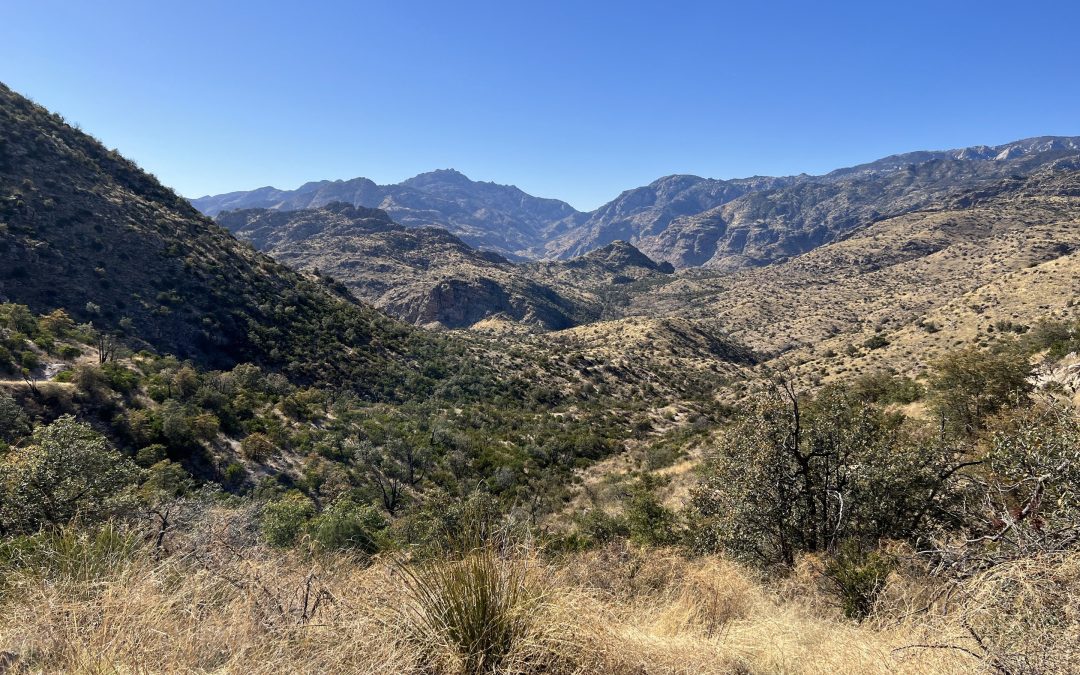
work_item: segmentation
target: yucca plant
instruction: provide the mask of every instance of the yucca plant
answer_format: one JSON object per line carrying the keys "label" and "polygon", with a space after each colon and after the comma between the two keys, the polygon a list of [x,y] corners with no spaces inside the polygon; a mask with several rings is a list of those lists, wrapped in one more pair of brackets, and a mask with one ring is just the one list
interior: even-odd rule
{"label": "yucca plant", "polygon": [[445,559],[414,565],[400,565],[410,601],[406,609],[412,623],[419,628],[424,640],[443,645],[459,659],[460,667],[464,673],[475,674],[505,670],[509,658],[517,644],[528,635],[530,628],[528,610],[537,599],[526,579],[527,564],[521,559],[501,558],[492,545],[483,545],[455,559]]}

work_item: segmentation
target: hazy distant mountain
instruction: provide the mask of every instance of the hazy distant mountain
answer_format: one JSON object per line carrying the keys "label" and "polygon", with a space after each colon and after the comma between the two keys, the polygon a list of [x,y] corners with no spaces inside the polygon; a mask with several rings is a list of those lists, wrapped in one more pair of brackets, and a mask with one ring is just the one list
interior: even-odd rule
{"label": "hazy distant mountain", "polygon": [[383,209],[402,226],[443,226],[468,244],[521,258],[556,259],[578,256],[619,240],[629,241],[653,260],[668,261],[678,267],[704,266],[727,269],[768,264],[841,238],[861,225],[923,207],[951,193],[977,188],[1011,176],[1025,176],[1062,157],[1080,156],[1080,137],[1039,137],[1002,145],[900,154],[819,176],[760,177],[720,180],[677,174],[625,192],[591,213],[580,213],[562,201],[535,198],[514,187],[476,182],[451,169],[426,173],[393,186],[380,186],[366,179],[309,183],[292,192],[268,188],[192,200],[195,207],[212,216],[224,210],[257,207],[284,211],[316,207],[337,201]]}
{"label": "hazy distant mountain", "polygon": [[491,318],[543,330],[560,329],[601,319],[623,287],[646,278],[661,278],[675,270],[669,265],[659,265],[625,242],[616,242],[574,260],[555,262],[514,263],[493,252],[477,251],[443,228],[407,228],[392,221],[384,211],[336,203],[319,208],[294,211],[249,209],[226,212],[218,216],[219,223],[287,265],[303,269],[317,269],[343,282],[360,298],[410,323],[455,328],[468,327]]}
{"label": "hazy distant mountain", "polygon": [[192,204],[206,215],[215,216],[225,210],[260,208],[286,211],[321,207],[336,202],[385,210],[396,222],[410,227],[433,226],[445,228],[473,246],[496,251],[513,256],[530,256],[529,251],[546,243],[563,222],[574,222],[583,215],[565,203],[557,200],[532,197],[516,187],[473,181],[454,169],[446,169],[422,174],[395,185],[380,186],[365,177],[348,180],[312,182],[290,191],[268,187],[246,192],[236,192],[191,200]]}

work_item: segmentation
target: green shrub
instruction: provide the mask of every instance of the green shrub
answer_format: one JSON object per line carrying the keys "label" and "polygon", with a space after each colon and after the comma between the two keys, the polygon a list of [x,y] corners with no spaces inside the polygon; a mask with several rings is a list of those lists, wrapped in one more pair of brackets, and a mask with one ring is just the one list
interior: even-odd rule
{"label": "green shrub", "polygon": [[309,520],[315,513],[314,505],[311,500],[298,493],[294,492],[289,494],[277,501],[269,503],[264,508],[260,522],[263,536],[271,546],[280,547],[288,547],[296,544],[302,535]]}
{"label": "green shrub", "polygon": [[64,525],[78,517],[81,522],[102,521],[123,507],[124,487],[132,485],[138,475],[138,469],[132,462],[113,449],[106,439],[87,425],[79,422],[72,415],[65,415],[48,425],[36,429],[28,446],[15,451],[12,461],[0,467],[0,526],[13,531],[34,531],[44,525]]}
{"label": "green shrub", "polygon": [[240,448],[242,456],[250,460],[260,462],[272,457],[276,452],[276,448],[274,444],[268,436],[261,432],[256,432],[249,435],[242,440]]}
{"label": "green shrub", "polygon": [[840,547],[838,551],[828,562],[824,571],[825,576],[835,584],[840,596],[843,609],[847,618],[862,619],[869,615],[892,567],[890,561],[878,550],[862,551],[856,541],[847,540]]}
{"label": "green shrub", "polygon": [[388,524],[376,508],[367,504],[358,504],[347,498],[339,498],[310,522],[310,531],[312,538],[321,548],[329,550],[354,550],[370,554],[379,550],[383,531]]}

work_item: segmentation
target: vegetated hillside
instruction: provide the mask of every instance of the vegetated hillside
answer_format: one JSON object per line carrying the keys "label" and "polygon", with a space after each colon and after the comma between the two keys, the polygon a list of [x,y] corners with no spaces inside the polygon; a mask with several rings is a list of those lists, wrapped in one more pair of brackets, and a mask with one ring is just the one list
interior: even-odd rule
{"label": "vegetated hillside", "polygon": [[194,199],[192,203],[203,213],[213,216],[223,211],[254,208],[293,210],[317,208],[336,202],[342,202],[361,207],[384,209],[396,222],[412,227],[433,226],[445,228],[475,247],[497,251],[509,255],[527,255],[529,250],[540,246],[555,232],[570,225],[583,215],[562,201],[534,197],[513,186],[473,181],[455,170],[447,169],[422,174],[395,185],[380,186],[365,178],[308,183],[295,190],[280,190],[268,187],[252,191],[231,193]]}
{"label": "vegetated hillside", "polygon": [[569,262],[514,264],[495,253],[478,251],[445,230],[434,228],[407,228],[393,222],[384,211],[336,203],[320,208],[286,212],[263,209],[250,209],[220,213],[217,221],[243,240],[248,240],[280,261],[298,269],[316,269],[341,281],[360,298],[401,319],[418,325],[464,328],[495,317],[531,329],[556,330],[604,318],[611,303],[620,301],[619,291],[639,281],[663,277],[674,270],[654,262],[626,243],[618,242]]}
{"label": "vegetated hillside", "polygon": [[835,242],[778,264],[726,274],[701,271],[685,275],[633,298],[629,310],[712,319],[729,329],[735,338],[767,354],[785,354],[786,362],[807,362],[804,371],[836,374],[852,368],[887,367],[916,371],[958,339],[970,339],[993,332],[998,321],[1030,326],[1063,310],[1079,290],[1074,251],[1080,250],[1080,162],[1064,158],[1025,178],[1009,178],[976,190],[949,195],[930,208],[872,223]]}
{"label": "vegetated hillside", "polygon": [[305,277],[241,243],[135,165],[50,113],[0,84],[0,256],[0,300],[25,304],[37,313],[63,308],[76,320],[168,353],[223,368],[248,360],[303,378],[345,383],[362,391],[392,390],[420,368],[409,363],[422,354],[434,359],[443,347],[351,299],[342,289]]}

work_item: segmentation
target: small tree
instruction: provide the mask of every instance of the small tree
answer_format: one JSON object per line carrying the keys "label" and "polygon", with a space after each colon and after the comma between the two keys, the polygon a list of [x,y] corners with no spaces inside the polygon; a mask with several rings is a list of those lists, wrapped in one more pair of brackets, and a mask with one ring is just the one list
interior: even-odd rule
{"label": "small tree", "polygon": [[102,520],[112,514],[120,504],[123,490],[135,481],[139,472],[133,463],[114,449],[103,436],[70,415],[64,415],[52,423],[34,431],[30,445],[16,451],[13,461],[0,469],[0,526],[7,530],[32,531],[44,525],[62,525],[77,518],[90,522]]}
{"label": "small tree", "polygon": [[970,435],[984,428],[984,420],[1008,406],[1018,406],[1027,402],[1032,386],[1030,379],[1033,369],[1027,358],[1016,350],[988,351],[972,347],[949,354],[936,362],[932,383],[935,407],[941,418],[943,427],[955,435]]}

